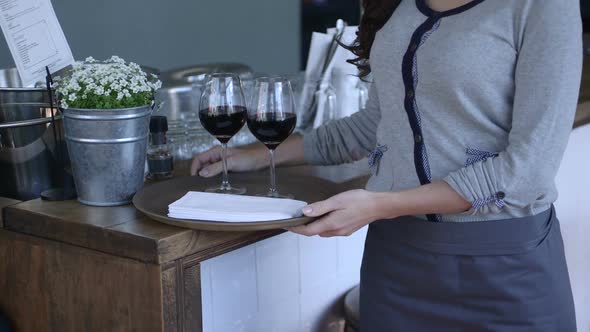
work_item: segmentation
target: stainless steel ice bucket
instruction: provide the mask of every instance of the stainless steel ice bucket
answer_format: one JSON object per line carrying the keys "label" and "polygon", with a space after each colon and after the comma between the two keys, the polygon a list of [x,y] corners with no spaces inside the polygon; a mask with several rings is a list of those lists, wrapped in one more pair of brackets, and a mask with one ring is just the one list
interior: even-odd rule
{"label": "stainless steel ice bucket", "polygon": [[187,117],[193,117],[197,114],[199,100],[206,75],[215,72],[229,72],[238,74],[242,78],[249,78],[253,77],[253,72],[251,68],[245,65],[236,63],[213,63],[209,64],[194,65],[167,71],[161,74],[162,88],[156,92],[156,103],[161,106],[158,113],[167,117],[169,122],[182,121],[187,120]]}
{"label": "stainless steel ice bucket", "polygon": [[71,162],[73,175],[79,201],[84,204],[98,206],[110,206],[121,205],[129,203],[134,195],[143,185],[147,143],[149,131],[149,122],[152,111],[151,105],[142,107],[114,110],[68,109],[62,110],[64,119],[65,135]]}
{"label": "stainless steel ice bucket", "polygon": [[[49,93],[43,88],[23,88],[16,68],[0,70],[0,196],[23,200],[38,198],[41,192],[57,185],[58,174],[55,168],[54,152],[56,143],[53,137],[53,129],[50,123],[52,110],[49,105]],[[61,124],[60,115],[56,116],[56,130],[61,131]]]}

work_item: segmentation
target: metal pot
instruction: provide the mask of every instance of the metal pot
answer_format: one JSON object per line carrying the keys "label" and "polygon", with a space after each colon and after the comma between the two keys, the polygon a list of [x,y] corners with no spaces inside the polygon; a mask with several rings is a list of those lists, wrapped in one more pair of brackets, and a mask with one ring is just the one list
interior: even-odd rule
{"label": "metal pot", "polygon": [[252,69],[246,65],[233,63],[215,63],[211,64],[195,65],[163,72],[160,77],[163,87],[156,92],[156,104],[163,104],[158,113],[167,117],[170,122],[187,120],[196,116],[202,86],[204,82],[206,75],[217,72],[230,72],[238,74],[242,78],[250,78],[254,75]]}
{"label": "metal pot", "polygon": [[[53,128],[50,123],[53,110],[49,107],[49,95],[44,88],[23,88],[20,78],[16,69],[0,70],[0,196],[23,200],[38,198],[41,192],[55,186],[58,180],[58,174],[55,168],[54,154],[56,143],[53,137]],[[56,131],[61,132],[61,117],[54,113],[56,121]]]}

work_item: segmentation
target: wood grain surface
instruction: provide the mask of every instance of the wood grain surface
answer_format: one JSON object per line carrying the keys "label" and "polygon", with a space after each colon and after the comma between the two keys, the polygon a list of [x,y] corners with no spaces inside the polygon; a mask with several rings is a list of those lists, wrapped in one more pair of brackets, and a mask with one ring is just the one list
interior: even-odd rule
{"label": "wood grain surface", "polygon": [[0,228],[3,228],[4,225],[3,220],[3,211],[4,207],[11,206],[9,205],[14,205],[20,202],[20,201],[8,198],[0,197]]}
{"label": "wood grain surface", "polygon": [[172,268],[162,271],[162,291],[164,331],[171,332],[183,331],[180,325],[181,323],[181,318],[179,314],[180,294],[180,289],[177,274],[178,270],[175,265]]}
{"label": "wood grain surface", "polygon": [[0,229],[0,307],[13,322],[16,331],[42,331],[46,332],[89,331],[162,331],[163,323],[159,266],[104,254],[95,251]]}

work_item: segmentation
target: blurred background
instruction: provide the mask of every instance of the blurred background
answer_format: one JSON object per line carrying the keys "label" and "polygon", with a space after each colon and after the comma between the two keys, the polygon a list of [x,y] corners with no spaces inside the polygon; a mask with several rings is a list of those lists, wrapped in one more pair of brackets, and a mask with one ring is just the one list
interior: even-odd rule
{"label": "blurred background", "polygon": [[584,21],[584,32],[586,33],[590,32],[590,1],[588,0],[580,0],[582,17]]}
{"label": "blurred background", "polygon": [[[76,58],[81,59],[91,55],[100,60],[114,54],[138,63],[165,71],[174,68],[212,62],[241,62],[258,72],[279,73],[292,73],[304,68],[312,31],[323,31],[334,23],[337,18],[342,18],[352,25],[357,25],[360,14],[359,0],[225,0],[205,1],[183,0],[168,1],[150,0],[108,0],[96,1],[52,0],[55,10]],[[4,38],[0,38],[0,69],[14,66]],[[590,33],[590,0],[581,0],[582,15],[585,20],[585,31]]]}
{"label": "blurred background", "polygon": [[[169,143],[176,160],[188,160],[193,155],[211,147],[216,141],[202,129],[195,112],[197,108],[205,73],[214,71],[239,73],[247,95],[253,84],[253,78],[269,74],[287,75],[292,81],[298,103],[303,86],[303,70],[307,59],[312,31],[326,32],[327,28],[335,26],[337,19],[342,18],[350,25],[358,24],[360,13],[360,0],[221,0],[207,1],[185,0],[166,1],[156,0],[104,0],[98,1],[52,0],[53,6],[76,60],[82,60],[89,56],[101,60],[116,55],[144,66],[146,70],[159,73],[163,86],[156,95],[156,101],[161,107],[158,114],[167,116],[169,124]],[[16,71],[3,70],[15,66],[4,38],[0,38],[0,86],[18,86]],[[232,140],[232,144],[239,145],[255,141],[246,128]]]}
{"label": "blurred background", "polygon": [[[279,73],[293,73],[304,68],[312,31],[323,31],[334,24],[337,18],[342,18],[351,25],[357,25],[360,14],[359,0],[253,0],[249,1],[233,0],[200,1],[188,0],[163,1],[153,0],[108,0],[96,1],[52,0],[55,10],[76,58],[81,59],[91,55],[100,60],[116,54],[126,59],[165,71],[170,69],[212,62],[241,62],[258,72]],[[4,38],[0,38],[0,69],[14,66]],[[585,31],[590,33],[590,0],[580,0]]]}
{"label": "blurred background", "polygon": [[[329,26],[334,26],[336,18],[343,18],[351,24],[357,23],[359,12],[359,0],[256,0],[249,1],[237,0],[222,0],[206,1],[184,0],[167,1],[155,0],[105,0],[97,1],[53,0],[53,6],[76,59],[82,59],[91,55],[100,60],[115,54],[132,61],[163,70],[211,62],[238,62],[249,66],[257,72],[280,73],[292,73],[301,69],[306,57],[311,31],[316,29],[323,31]],[[15,66],[4,39],[0,37],[0,69]]]}

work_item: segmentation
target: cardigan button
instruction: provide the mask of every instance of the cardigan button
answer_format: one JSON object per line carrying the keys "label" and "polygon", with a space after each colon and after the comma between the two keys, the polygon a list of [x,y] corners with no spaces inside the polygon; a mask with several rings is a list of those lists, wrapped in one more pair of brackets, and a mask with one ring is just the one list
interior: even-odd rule
{"label": "cardigan button", "polygon": [[423,139],[421,135],[420,134],[416,134],[414,137],[415,143],[419,144],[422,143]]}
{"label": "cardigan button", "polygon": [[406,96],[406,97],[410,99],[414,97],[414,91],[411,89],[407,91]]}
{"label": "cardigan button", "polygon": [[415,52],[417,50],[418,46],[416,43],[412,43],[414,44],[411,44],[410,48],[410,52]]}
{"label": "cardigan button", "polygon": [[496,198],[500,200],[503,200],[505,197],[506,196],[504,192],[500,191],[496,193]]}

